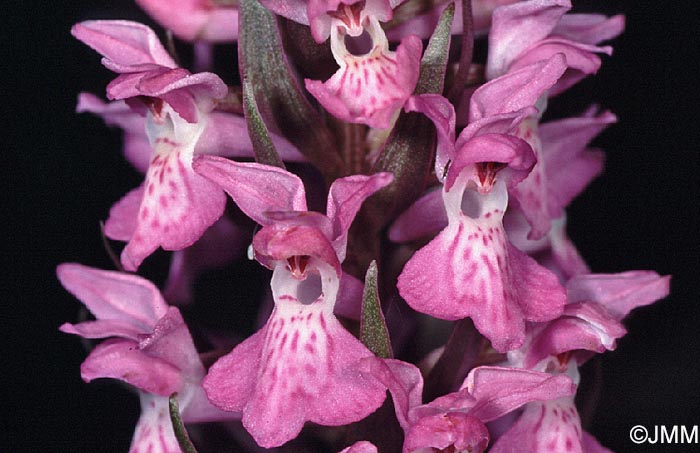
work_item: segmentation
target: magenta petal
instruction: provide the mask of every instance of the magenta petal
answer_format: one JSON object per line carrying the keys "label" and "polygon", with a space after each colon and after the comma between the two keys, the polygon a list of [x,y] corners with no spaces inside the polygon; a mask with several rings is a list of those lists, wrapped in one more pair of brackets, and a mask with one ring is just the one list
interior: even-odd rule
{"label": "magenta petal", "polygon": [[407,36],[401,43],[395,53],[384,51],[378,44],[370,54],[362,56],[346,55],[342,66],[330,79],[323,83],[315,80],[305,80],[307,90],[334,116],[345,121],[365,124],[371,127],[382,129],[389,128],[394,113],[401,108],[413,91],[418,80],[422,43],[416,36]]}
{"label": "magenta petal", "polygon": [[112,206],[110,210],[109,216],[105,223],[104,232],[106,236],[113,240],[128,241],[131,239],[136,229],[139,209],[144,196],[144,184],[128,192],[125,196]]}
{"label": "magenta petal", "polygon": [[560,318],[551,322],[538,332],[528,348],[524,363],[525,368],[533,368],[544,359],[571,351],[582,350],[600,353],[606,350],[614,350],[616,346],[616,340],[625,335],[626,329],[598,304],[590,302],[571,303],[566,306],[564,315]]}
{"label": "magenta petal", "polygon": [[272,223],[264,213],[268,211],[306,211],[305,189],[302,182],[297,176],[279,168],[253,163],[241,163],[232,161],[216,156],[198,156],[194,158],[193,167],[196,172],[214,182],[230,195],[244,213],[261,225],[268,225]]}
{"label": "magenta petal", "polygon": [[481,366],[471,371],[467,377],[462,387],[468,389],[477,402],[468,413],[485,422],[494,420],[532,401],[545,401],[574,395],[577,387],[568,376],[545,373],[513,368]]}
{"label": "magenta petal", "polygon": [[370,442],[366,441],[358,441],[352,445],[340,451],[339,453],[378,453],[377,447]]}
{"label": "magenta petal", "polygon": [[437,132],[437,142],[435,169],[436,174],[439,180],[443,179],[447,169],[448,162],[453,158],[454,152],[456,117],[454,106],[443,96],[435,94],[422,94],[424,95],[411,96],[408,100],[404,108],[407,112],[417,111],[426,115],[435,125]]}
{"label": "magenta petal", "polygon": [[75,37],[91,47],[104,56],[108,61],[120,66],[130,66],[150,63],[173,68],[177,66],[173,60],[162,46],[154,32],[147,26],[131,21],[93,21],[82,22],[73,26],[71,33]]}
{"label": "magenta petal", "polygon": [[167,396],[159,396],[146,393],[140,391],[141,413],[132,440],[129,453],[182,453],[174,433],[169,413],[169,401]]}
{"label": "magenta petal", "polygon": [[95,321],[87,321],[76,324],[72,324],[66,323],[60,326],[59,330],[64,333],[72,334],[91,339],[112,337],[112,336],[124,338],[136,341],[144,334],[143,330],[137,328],[129,322],[113,320],[97,320]]}
{"label": "magenta petal", "polygon": [[309,20],[307,14],[308,0],[261,0],[260,3],[274,13],[287,18],[304,25],[309,25]]}
{"label": "magenta petal", "polygon": [[373,411],[384,401],[385,391],[379,384],[361,374],[354,366],[361,358],[371,356],[370,352],[354,337],[344,330],[333,316],[323,311],[323,305],[318,303],[295,309],[290,306],[283,309],[277,308],[265,327],[212,366],[204,382],[204,387],[210,400],[221,409],[242,411],[244,425],[259,445],[268,448],[280,445],[297,436],[306,420],[325,425],[341,425],[360,420]]}
{"label": "magenta petal", "polygon": [[437,188],[432,190],[420,198],[397,218],[391,226],[388,233],[390,241],[399,242],[408,242],[437,232],[445,228],[448,223],[447,213],[442,198],[442,190]]}
{"label": "magenta petal", "polygon": [[405,437],[403,449],[403,453],[409,453],[417,451],[451,451],[482,453],[489,444],[489,433],[484,423],[474,416],[460,412],[438,414],[422,417],[412,424]]}
{"label": "magenta petal", "polygon": [[314,257],[333,267],[338,276],[342,273],[337,254],[326,236],[317,228],[306,226],[289,227],[273,224],[265,227],[256,234],[253,240],[253,245],[258,261],[269,267],[273,267],[269,261],[285,260],[294,256],[309,256]]}
{"label": "magenta petal", "polygon": [[155,156],[152,160],[146,178],[144,195],[137,217],[137,225],[133,235],[122,253],[121,260],[126,270],[135,270],[147,256],[160,246],[166,250],[179,250],[191,245],[222,215],[225,205],[225,196],[217,185],[193,172],[191,165],[191,150],[166,138],[157,138]]}
{"label": "magenta petal", "polygon": [[524,51],[533,45],[547,37],[555,27],[563,15],[571,8],[570,0],[541,0],[539,1],[520,2],[499,8],[493,12],[492,26],[489,36],[489,52],[487,66],[487,79],[493,79],[506,73],[514,60]]}
{"label": "magenta petal", "polygon": [[564,73],[567,67],[566,61],[563,55],[556,54],[547,60],[538,62],[511,72],[488,82],[477,89],[472,96],[470,102],[469,117],[471,122],[487,117],[504,113],[515,112],[524,108],[535,106],[538,99],[550,88],[555,84]]}
{"label": "magenta petal", "polygon": [[596,274],[582,275],[572,278],[567,284],[568,297],[570,301],[583,301],[588,300],[596,302],[604,306],[616,319],[621,320],[631,311],[635,308],[648,305],[669,295],[670,276],[662,276],[652,271],[630,271],[616,274]]}
{"label": "magenta petal", "polygon": [[137,0],[138,4],[152,17],[165,28],[173,32],[178,38],[188,41],[200,40],[217,43],[236,40],[238,36],[238,8],[233,6],[213,4],[205,0]]}
{"label": "magenta petal", "polygon": [[335,180],[330,187],[327,205],[327,216],[333,224],[333,244],[339,259],[342,263],[345,257],[348,230],[363,202],[374,193],[391,183],[393,177],[392,173],[382,172],[370,176],[360,175],[349,176]]}
{"label": "magenta petal", "polygon": [[566,14],[561,19],[553,31],[553,35],[558,35],[577,42],[588,44],[596,44],[600,42],[614,38],[620,34],[625,29],[625,17],[622,15],[617,15],[610,17],[598,14]]}
{"label": "magenta petal", "polygon": [[138,276],[111,271],[98,270],[77,264],[67,263],[57,266],[57,275],[63,286],[83,303],[98,320],[112,320],[128,324],[144,333],[150,332],[158,321],[167,311],[167,306],[157,288],[150,282]]}
{"label": "magenta petal", "polygon": [[337,300],[334,309],[334,313],[339,316],[359,321],[361,316],[361,309],[364,286],[363,282],[349,274],[345,273],[341,276]]}
{"label": "magenta petal", "polygon": [[98,345],[81,365],[81,375],[84,381],[89,382],[98,378],[112,378],[121,380],[130,384],[137,388],[153,394],[167,396],[179,390],[182,383],[179,369],[164,360],[152,357],[139,350],[138,343],[128,340],[109,339]]}
{"label": "magenta petal", "polygon": [[518,421],[501,437],[497,440],[490,451],[496,453],[507,453],[515,451],[527,451],[538,452],[542,451],[561,452],[572,452],[587,453],[583,447],[582,430],[579,416],[573,402],[573,397],[566,397],[542,403],[534,403],[528,404]]}
{"label": "magenta petal", "polygon": [[[209,114],[206,127],[195,147],[195,154],[205,154],[229,157],[254,157],[253,148],[248,132],[244,117],[233,114],[215,111]],[[307,159],[288,141],[284,137],[271,133],[270,135],[281,159],[288,162],[303,162]]]}
{"label": "magenta petal", "polygon": [[376,357],[369,357],[361,361],[360,369],[364,372],[370,374],[385,386],[391,393],[396,415],[400,425],[406,432],[411,424],[409,415],[411,410],[421,404],[423,389],[423,378],[418,368],[412,364],[393,359],[380,359]]}

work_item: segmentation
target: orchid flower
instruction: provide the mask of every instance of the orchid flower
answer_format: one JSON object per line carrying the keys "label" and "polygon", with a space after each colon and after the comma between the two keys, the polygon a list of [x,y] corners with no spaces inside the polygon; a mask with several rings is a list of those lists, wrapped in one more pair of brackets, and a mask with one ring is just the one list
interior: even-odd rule
{"label": "orchid flower", "polygon": [[253,239],[253,247],[256,259],[273,270],[271,285],[275,306],[265,326],[213,365],[203,383],[210,401],[223,410],[241,412],[244,426],[261,446],[268,448],[281,445],[298,435],[305,421],[334,426],[358,421],[374,411],[384,401],[384,388],[377,382],[361,374],[356,367],[359,360],[373,355],[364,345],[342,327],[333,314],[342,273],[340,265],[345,257],[348,229],[363,200],[392,181],[386,172],[369,176],[352,176],[336,180],[331,187],[325,216],[319,213],[307,211],[303,184],[298,177],[281,169],[253,163],[238,163],[214,156],[199,156],[194,162],[195,171],[222,187],[248,216],[263,226]]}
{"label": "orchid flower", "polygon": [[84,338],[109,338],[94,349],[81,366],[81,377],[87,382],[100,378],[112,378],[121,380],[135,387],[138,391],[141,403],[141,414],[131,444],[130,453],[142,453],[154,451],[180,453],[180,448],[173,431],[168,410],[168,397],[176,392],[184,422],[196,422],[235,419],[240,415],[219,411],[208,402],[200,384],[205,372],[189,332],[178,309],[167,305],[155,286],[143,278],[118,272],[100,270],[66,262],[58,267],[57,274],[64,287],[83,302],[96,319],[75,324],[64,324],[59,328],[63,332],[78,335]]}
{"label": "orchid flower", "polygon": [[[274,12],[295,21],[310,25],[312,36],[320,44],[330,37],[331,52],[340,68],[327,82],[305,79],[306,89],[334,116],[348,122],[365,124],[374,128],[385,129],[390,126],[394,116],[412,93],[418,80],[422,43],[417,36],[408,36],[402,40],[396,51],[391,51],[384,31],[379,22],[390,21],[395,7],[403,0],[311,0],[307,1],[268,0],[260,2]],[[370,40],[369,50],[356,54],[347,48],[348,37],[359,41],[364,33]]]}
{"label": "orchid flower", "polygon": [[380,359],[374,357],[362,360],[363,371],[378,378],[391,392],[397,418],[405,433],[403,453],[452,449],[459,451],[484,452],[489,443],[489,433],[484,424],[503,416],[532,401],[544,401],[574,394],[575,387],[570,379],[564,376],[554,376],[539,372],[498,367],[477,367],[470,372],[459,391],[440,397],[427,404],[421,404],[423,385],[423,380],[419,370],[413,365],[393,359]]}
{"label": "orchid flower", "polygon": [[[454,112],[445,99],[438,96],[425,96],[413,99],[409,107],[427,114],[436,123],[439,141],[435,168],[445,165],[447,169],[441,194],[447,225],[430,243],[415,253],[405,266],[398,280],[399,293],[413,309],[439,318],[453,320],[471,317],[479,331],[491,341],[496,350],[505,351],[519,347],[525,339],[525,320],[542,322],[559,317],[565,301],[565,295],[555,276],[512,245],[506,236],[502,220],[508,204],[508,191],[528,174],[534,163],[531,147],[511,133],[530,111],[528,107],[511,114],[494,115],[475,122],[462,132],[454,144],[449,143],[454,135]],[[397,220],[390,230],[390,239],[402,241],[414,239],[427,231],[418,219],[426,204],[439,202],[435,191],[428,200],[420,200]],[[434,219],[428,226],[436,227]]]}
{"label": "orchid flower", "polygon": [[[532,325],[528,332],[528,341],[522,348],[508,354],[508,363],[514,366],[550,373],[554,375],[569,375],[577,384],[579,379],[578,367],[593,354],[615,349],[617,340],[627,332],[620,322],[632,309],[650,304],[668,294],[670,279],[648,271],[633,271],[619,274],[591,274],[574,277],[567,283],[568,303],[561,317],[548,323]],[[515,446],[528,451],[568,451],[591,452],[606,451],[594,438],[583,431],[572,395],[555,400],[537,403],[529,403],[518,420],[493,446],[492,452],[511,452]]]}
{"label": "orchid flower", "polygon": [[[88,21],[74,26],[72,32],[76,37],[104,55],[103,64],[120,75],[108,85],[107,94],[111,99],[125,99],[131,106],[142,110],[147,107],[145,129],[152,151],[144,184],[128,194],[113,207],[105,227],[106,234],[113,239],[128,241],[121,258],[124,269],[135,270],[147,256],[160,246],[167,250],[180,250],[193,244],[222,214],[225,204],[225,194],[213,184],[193,172],[191,166],[192,159],[197,149],[217,152],[232,141],[240,151],[240,137],[247,137],[243,118],[225,114],[210,114],[217,100],[226,96],[227,86],[213,73],[192,74],[177,66],[148,27],[128,21]],[[109,116],[110,112],[106,107],[100,108],[92,101],[93,111]]]}

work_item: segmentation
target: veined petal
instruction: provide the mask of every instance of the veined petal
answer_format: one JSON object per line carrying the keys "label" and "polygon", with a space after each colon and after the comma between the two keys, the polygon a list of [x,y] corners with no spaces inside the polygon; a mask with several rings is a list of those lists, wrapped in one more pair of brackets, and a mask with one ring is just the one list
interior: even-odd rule
{"label": "veined petal", "polygon": [[[467,389],[477,402],[470,410],[470,414],[485,422],[494,420],[532,401],[545,401],[574,395],[577,387],[568,376],[551,374],[513,368],[481,366],[471,371],[462,385],[462,389]],[[529,449],[525,451],[540,451]]]}
{"label": "veined petal", "polygon": [[321,288],[320,295],[310,301],[305,286],[315,281],[297,281],[283,265],[278,265],[273,274],[272,286],[276,307],[264,328],[215,364],[205,379],[204,387],[210,400],[224,410],[242,410],[243,424],[259,445],[268,448],[281,445],[297,435],[306,421],[335,426],[360,420],[380,406],[385,397],[385,389],[372,378],[361,373],[357,367],[359,360],[373,355],[358,340],[342,328],[332,313],[338,286],[336,274],[325,265],[319,276]]}
{"label": "veined petal", "polygon": [[150,282],[138,276],[112,271],[104,271],[73,263],[65,263],[57,266],[57,275],[62,284],[66,289],[83,303],[98,320],[109,320],[131,325],[135,329],[140,330],[143,334],[151,331],[157,322],[167,311],[167,305],[156,287]]}
{"label": "veined petal", "polygon": [[393,178],[391,173],[383,172],[368,176],[362,175],[353,175],[335,180],[330,187],[327,205],[327,216],[333,224],[332,242],[340,261],[344,260],[346,251],[348,230],[363,202],[377,191],[390,184]]}
{"label": "veined petal", "polygon": [[81,366],[81,375],[84,381],[89,382],[98,378],[112,378],[121,380],[128,383],[141,390],[158,395],[167,396],[179,390],[182,384],[180,370],[172,364],[164,360],[152,357],[139,350],[138,343],[129,340],[109,339],[96,346]]}
{"label": "veined petal", "polygon": [[567,68],[566,58],[561,54],[555,54],[549,59],[531,64],[508,73],[490,81],[478,88],[473,94],[470,100],[469,117],[470,123],[490,116],[518,111],[522,109],[535,106],[542,95],[556,83],[564,73]]}
{"label": "veined petal", "polygon": [[526,405],[525,410],[516,423],[502,436],[495,443],[490,451],[497,453],[503,453],[515,451],[535,451],[572,452],[587,453],[583,446],[582,430],[580,418],[574,404],[572,396],[544,402],[534,402]]}
{"label": "veined petal", "polygon": [[471,317],[479,331],[491,340],[495,350],[504,351],[519,347],[524,341],[525,320],[542,321],[554,319],[562,313],[565,295],[555,276],[516,249],[507,241],[502,223],[503,212],[507,204],[507,192],[503,181],[497,181],[490,193],[481,194],[471,189],[465,190],[463,183],[453,185],[452,194],[443,195],[450,220],[448,227],[409,260],[398,279],[398,289],[403,298],[416,310],[439,318],[453,320]]}
{"label": "veined petal", "polygon": [[[407,36],[401,43],[395,52],[389,51],[386,42],[375,44],[372,50],[365,55],[355,56],[346,51],[340,56],[336,55],[340,68],[330,79],[323,83],[319,81],[305,79],[306,89],[334,116],[345,121],[365,124],[371,127],[382,129],[388,128],[394,115],[404,104],[413,91],[418,80],[422,43],[416,36]],[[383,32],[377,22],[375,26],[383,37]]]}
{"label": "veined petal", "polygon": [[194,160],[193,167],[197,173],[214,182],[230,195],[242,211],[252,219],[262,225],[268,225],[273,222],[264,214],[268,211],[306,211],[305,191],[302,181],[295,175],[279,168],[253,163],[239,163],[215,156],[197,156]]}
{"label": "veined petal", "polygon": [[541,0],[537,1],[520,2],[498,8],[493,12],[492,26],[489,36],[489,52],[487,64],[487,79],[493,79],[506,73],[514,60],[525,50],[545,38],[550,34],[564,14],[571,8],[570,0]]}
{"label": "veined petal", "polygon": [[87,321],[76,324],[65,323],[59,327],[59,330],[64,333],[72,334],[91,339],[113,337],[113,336],[138,341],[140,337],[144,334],[143,330],[137,328],[130,322],[115,320],[98,320],[94,321]]}
{"label": "veined petal", "polygon": [[570,301],[583,301],[588,300],[596,302],[604,306],[616,319],[621,320],[631,311],[635,308],[648,305],[667,296],[669,292],[670,276],[662,276],[652,271],[630,271],[616,274],[592,274],[576,276],[567,283],[567,292]]}
{"label": "veined petal", "polygon": [[115,21],[105,20],[100,21],[93,20],[82,22],[73,26],[71,34],[104,56],[108,63],[124,67],[147,64],[154,64],[174,68],[178,66],[163,47],[152,29],[144,25],[135,22],[120,20]]}
{"label": "veined petal", "polygon": [[[191,245],[222,215],[225,205],[225,196],[217,185],[195,173],[192,168],[192,158],[194,145],[203,129],[203,125],[188,125],[196,129],[186,136],[178,137],[177,131],[171,136],[167,134],[156,136],[154,140],[154,154],[146,176],[145,188],[137,217],[137,224],[133,235],[122,253],[122,263],[127,270],[135,270],[147,256],[160,246],[167,250],[179,250]],[[181,122],[177,127],[182,127],[188,123]]]}
{"label": "veined petal", "polygon": [[454,156],[456,121],[456,116],[454,107],[447,99],[440,95],[434,94],[422,94],[424,95],[411,96],[408,100],[404,108],[407,112],[417,111],[426,115],[435,125],[437,132],[437,142],[435,169],[436,176],[442,182],[447,169],[448,163]]}
{"label": "veined petal", "polygon": [[[202,154],[215,155],[229,157],[254,157],[253,148],[248,132],[245,120],[242,116],[221,112],[213,111],[209,116],[206,127],[195,147],[195,155]],[[281,159],[287,162],[303,162],[307,160],[296,147],[283,137],[270,132],[270,137]]]}
{"label": "veined petal", "polygon": [[253,245],[257,259],[265,266],[273,268],[275,261],[283,261],[296,256],[305,256],[315,258],[332,267],[339,277],[342,272],[337,254],[327,236],[319,229],[312,226],[292,226],[273,224],[264,227],[254,236]]}
{"label": "veined petal", "polygon": [[141,414],[134,433],[129,451],[129,453],[181,453],[180,447],[174,433],[169,413],[169,401],[168,396],[161,396],[140,392]]}

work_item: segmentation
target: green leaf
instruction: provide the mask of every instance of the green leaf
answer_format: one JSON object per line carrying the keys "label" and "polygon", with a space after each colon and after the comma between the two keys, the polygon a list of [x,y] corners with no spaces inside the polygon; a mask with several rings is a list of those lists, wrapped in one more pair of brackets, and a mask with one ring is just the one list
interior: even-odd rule
{"label": "green leaf", "polygon": [[311,105],[301,89],[288,63],[279,33],[277,20],[274,15],[261,6],[257,0],[242,0],[239,21],[239,59],[241,71],[241,80],[248,80],[254,100],[267,127],[274,132],[280,132],[288,139],[329,179],[340,173],[342,163],[332,134],[322,121],[320,115]]}
{"label": "green leaf", "polygon": [[377,268],[376,261],[372,261],[366,273],[361,314],[360,335],[360,339],[365,346],[377,356],[381,358],[392,358],[393,354],[388,331],[382,311],[378,293],[377,276],[378,273]]}
{"label": "green leaf", "polygon": [[425,50],[421,63],[420,77],[415,90],[415,94],[437,93],[442,93],[443,89],[451,39],[450,29],[454,16],[455,6],[452,2],[443,12]]}
{"label": "green leaf", "polygon": [[197,453],[197,451],[190,439],[180,415],[177,399],[177,393],[173,393],[169,398],[169,411],[172,427],[180,447],[184,453]]}
{"label": "green leaf", "polygon": [[251,94],[252,89],[248,80],[244,78],[243,85],[243,101],[245,117],[248,130],[257,162],[262,164],[279,167],[284,169],[285,167],[277,152],[267,129],[258,109],[254,98]]}

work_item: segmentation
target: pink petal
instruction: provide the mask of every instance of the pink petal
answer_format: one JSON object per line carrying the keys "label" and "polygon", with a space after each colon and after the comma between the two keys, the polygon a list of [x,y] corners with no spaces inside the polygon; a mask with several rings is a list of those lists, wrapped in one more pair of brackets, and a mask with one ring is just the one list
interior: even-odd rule
{"label": "pink petal", "polygon": [[182,453],[174,433],[169,413],[169,401],[167,396],[158,396],[140,392],[141,412],[132,440],[129,453]]}
{"label": "pink petal", "polygon": [[339,316],[359,321],[361,316],[361,308],[364,286],[363,282],[349,274],[344,273],[341,277],[337,300],[334,309],[334,313]]}
{"label": "pink petal", "polygon": [[340,453],[378,453],[377,447],[370,442],[366,441],[359,441],[339,452]]}
{"label": "pink petal", "polygon": [[404,441],[403,452],[408,453],[419,451],[452,451],[481,453],[485,450],[489,442],[489,433],[482,421],[471,415],[459,412],[452,412],[432,415],[420,418],[412,425],[407,433]]}
{"label": "pink petal", "polygon": [[601,353],[607,350],[615,350],[617,339],[625,335],[626,331],[623,326],[610,315],[604,308],[594,303],[575,303],[567,305],[564,315],[560,318],[551,322],[537,334],[528,348],[524,364],[525,368],[533,368],[544,359],[571,351],[582,350]]}
{"label": "pink petal", "polygon": [[225,196],[217,185],[195,173],[191,167],[192,151],[189,144],[183,145],[165,137],[160,137],[155,140],[154,156],[146,176],[144,196],[139,209],[136,228],[132,237],[122,253],[121,261],[126,270],[135,270],[147,256],[160,246],[167,250],[179,250],[191,245],[222,215],[225,205]]}
{"label": "pink petal", "polygon": [[292,20],[300,24],[309,25],[309,20],[307,14],[307,10],[308,0],[261,0],[260,3],[274,13]]}
{"label": "pink petal", "polygon": [[433,121],[437,131],[437,142],[435,169],[436,174],[439,180],[443,179],[446,172],[448,163],[454,156],[454,151],[456,120],[456,116],[454,107],[447,99],[440,95],[434,94],[426,94],[410,97],[404,108],[408,112],[418,111],[424,114]]}
{"label": "pink petal", "polygon": [[295,256],[310,256],[318,259],[334,268],[339,277],[342,272],[339,260],[335,250],[325,234],[318,228],[307,226],[298,226],[290,228],[284,225],[273,224],[265,227],[256,234],[253,240],[253,246],[258,260],[263,264],[269,267],[273,267],[272,262],[280,260],[284,261]]}
{"label": "pink petal", "polygon": [[558,35],[574,41],[586,44],[597,44],[602,41],[608,40],[616,37],[623,32],[625,25],[625,16],[621,15],[617,15],[610,17],[598,14],[565,14],[560,20],[553,31],[553,35]]}
{"label": "pink petal", "polygon": [[635,308],[648,305],[669,295],[670,276],[662,276],[652,271],[629,271],[616,274],[596,274],[582,275],[572,278],[567,284],[568,297],[570,301],[583,301],[588,300],[596,302],[604,306],[616,319],[621,320],[631,311]]}
{"label": "pink petal", "polygon": [[574,452],[585,453],[583,445],[581,422],[572,397],[565,397],[558,400],[528,404],[518,421],[502,436],[497,440],[490,451],[497,453],[503,453],[515,451],[529,451]]}
{"label": "pink petal", "polygon": [[560,54],[556,54],[547,60],[538,62],[508,73],[488,82],[475,91],[470,101],[469,117],[471,122],[487,117],[504,113],[515,112],[524,108],[535,106],[539,98],[550,88],[555,84],[564,73],[567,67],[565,57]]}
{"label": "pink petal", "polygon": [[159,319],[152,333],[141,338],[139,342],[139,349],[151,357],[164,360],[178,368],[182,376],[191,381],[198,382],[204,375],[204,369],[189,331],[177,307],[169,307],[167,313]]}
{"label": "pink petal", "polygon": [[435,188],[420,198],[397,218],[391,226],[388,233],[390,241],[399,242],[407,242],[433,234],[445,228],[448,223],[447,215],[444,204],[442,200],[442,190]]}
{"label": "pink petal", "polygon": [[244,213],[261,225],[268,225],[272,223],[264,213],[268,211],[306,211],[305,190],[302,182],[297,176],[279,168],[252,163],[239,163],[215,156],[197,156],[194,160],[193,167],[196,172],[214,182],[230,195]]}
{"label": "pink petal", "polygon": [[395,53],[383,49],[378,44],[368,55],[356,56],[349,53],[343,57],[343,63],[338,71],[324,83],[310,79],[305,80],[307,90],[334,116],[345,121],[365,124],[371,127],[382,129],[388,128],[396,111],[402,107],[413,91],[418,80],[422,43],[416,36],[407,36],[401,43]]}
{"label": "pink petal", "polygon": [[238,36],[238,8],[233,6],[219,6],[208,1],[204,0],[137,0],[138,5],[165,28],[171,31],[179,38],[186,41],[192,41],[201,40],[211,42],[227,42],[236,40]]}
{"label": "pink petal", "polygon": [[421,404],[423,389],[423,379],[419,369],[412,364],[393,359],[380,359],[376,357],[368,357],[361,361],[360,370],[371,375],[385,386],[391,393],[397,419],[402,428],[407,431],[411,424],[410,411]]}
{"label": "pink petal", "polygon": [[[195,154],[206,154],[230,157],[254,157],[253,147],[248,134],[248,130],[244,118],[233,114],[215,111],[209,114],[206,127],[195,147]],[[284,137],[271,133],[271,138],[281,159],[288,162],[303,162],[307,159],[288,141]]]}
{"label": "pink petal", "polygon": [[138,213],[143,199],[144,191],[144,184],[130,191],[120,200],[112,206],[104,228],[105,235],[111,239],[128,242],[133,236],[137,226]]}
{"label": "pink petal", "polygon": [[[562,375],[554,375],[521,369],[511,368],[482,366],[471,371],[467,377],[462,387],[467,389],[478,402],[468,413],[485,422],[494,420],[518,408],[524,404],[534,401],[545,401],[575,395],[576,386],[569,377]],[[540,451],[527,449],[526,451]]]}
{"label": "pink petal", "polygon": [[173,68],[177,66],[162,45],[153,31],[147,26],[131,21],[93,21],[82,22],[73,26],[71,33],[78,39],[91,47],[106,58],[105,64],[111,64],[122,67],[147,64],[155,64]]}
{"label": "pink petal", "polygon": [[493,79],[507,73],[510,65],[521,53],[533,45],[547,37],[555,27],[561,18],[571,7],[570,0],[542,0],[540,1],[520,2],[496,9],[493,14],[492,27],[489,36],[489,52],[487,64],[487,79]]}
{"label": "pink petal", "polygon": [[158,395],[167,396],[179,390],[182,384],[180,372],[175,366],[164,360],[152,357],[139,350],[137,343],[127,340],[109,339],[98,345],[90,354],[81,366],[81,375],[84,381],[89,382],[98,378],[112,378],[121,380],[130,384],[139,389]]}
{"label": "pink petal", "polygon": [[65,323],[59,327],[60,331],[65,333],[72,334],[91,339],[100,338],[105,338],[114,336],[129,339],[137,342],[143,334],[143,330],[137,328],[129,322],[113,320],[97,320],[95,321],[87,321],[76,324]]}
{"label": "pink petal", "polygon": [[98,270],[77,264],[65,263],[57,266],[57,275],[63,286],[83,303],[98,320],[108,320],[130,325],[143,333],[147,333],[151,331],[157,322],[167,311],[167,306],[157,288],[150,282],[138,276],[111,271]]}
{"label": "pink petal", "polygon": [[351,224],[364,201],[374,193],[390,184],[393,178],[391,173],[381,172],[370,176],[360,175],[355,175],[337,179],[331,184],[327,204],[327,216],[333,224],[333,244],[340,261],[344,260],[347,243],[347,235]]}

